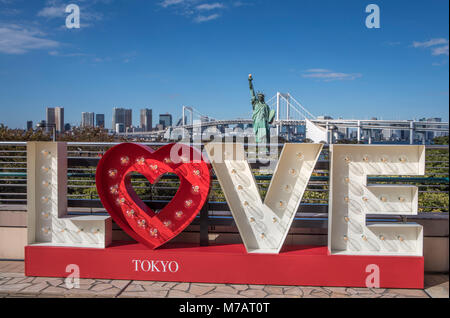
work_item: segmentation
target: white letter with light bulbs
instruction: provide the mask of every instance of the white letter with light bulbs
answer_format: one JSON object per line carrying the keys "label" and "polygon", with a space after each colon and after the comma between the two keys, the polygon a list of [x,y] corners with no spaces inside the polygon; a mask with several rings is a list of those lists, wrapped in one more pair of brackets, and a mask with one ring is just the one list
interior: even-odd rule
{"label": "white letter with light bulbs", "polygon": [[67,144],[60,142],[27,142],[27,175],[28,227],[28,244],[40,245],[76,247],[104,248],[111,243],[112,223],[110,216],[67,216]]}
{"label": "white letter with light bulbs", "polygon": [[205,147],[218,179],[220,183],[244,244],[248,253],[256,253],[279,254],[298,209],[304,192],[322,149],[323,144],[285,144],[263,203],[261,199],[257,185],[248,163],[245,158],[244,145],[239,143],[209,143]]}
{"label": "white letter with light bulbs", "polygon": [[387,255],[422,256],[423,246],[423,226],[413,223],[375,223],[367,224],[366,215],[417,215],[418,209],[418,190],[417,186],[380,184],[374,185],[367,185],[367,176],[398,175],[411,176],[424,175],[425,169],[425,146],[361,145],[331,145],[331,171],[329,208],[328,245],[332,254],[356,255]]}

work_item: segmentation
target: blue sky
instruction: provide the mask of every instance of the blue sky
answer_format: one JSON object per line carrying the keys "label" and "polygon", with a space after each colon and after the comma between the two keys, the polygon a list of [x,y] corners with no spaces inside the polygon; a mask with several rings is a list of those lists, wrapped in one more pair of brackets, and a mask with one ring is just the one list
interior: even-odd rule
{"label": "blue sky", "polygon": [[[210,116],[223,119],[249,116],[251,108],[247,79],[249,72],[255,76],[255,88],[270,97],[278,91],[289,92],[315,115],[362,119],[374,116],[385,119],[409,119],[427,117],[441,117],[448,121],[449,86],[449,4],[447,0],[410,1],[312,0],[83,0],[0,0],[0,122],[12,127],[23,128],[27,120],[38,121],[45,118],[45,106],[61,106],[65,108],[66,122],[79,125],[82,111],[106,113],[106,127],[110,127],[113,106],[133,108],[133,124],[138,125],[138,110],[145,107],[152,108],[155,117],[168,111],[180,119],[182,105],[189,105]],[[81,29],[65,28],[65,6],[71,3],[79,5],[81,12]],[[374,3],[380,7],[381,29],[369,29],[365,27],[366,5]]]}

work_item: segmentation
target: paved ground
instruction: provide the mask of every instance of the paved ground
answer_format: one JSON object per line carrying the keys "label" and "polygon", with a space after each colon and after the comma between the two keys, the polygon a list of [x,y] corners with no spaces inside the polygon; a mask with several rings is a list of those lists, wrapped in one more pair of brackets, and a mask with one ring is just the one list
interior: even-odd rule
{"label": "paved ground", "polygon": [[100,297],[104,298],[125,297],[145,297],[158,298],[162,297],[191,298],[304,298],[403,298],[407,297],[426,298],[449,298],[449,275],[426,275],[425,282],[425,290],[399,289],[338,288],[320,287],[306,287],[278,286],[213,284],[155,282],[120,280],[80,279],[80,288],[68,289],[63,278],[25,277],[23,273],[24,269],[24,262],[0,262],[0,298],[9,297]]}

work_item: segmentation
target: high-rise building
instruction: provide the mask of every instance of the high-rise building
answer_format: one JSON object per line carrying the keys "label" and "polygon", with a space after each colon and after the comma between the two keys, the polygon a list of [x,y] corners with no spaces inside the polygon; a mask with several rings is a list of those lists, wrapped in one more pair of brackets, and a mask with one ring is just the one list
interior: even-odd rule
{"label": "high-rise building", "polygon": [[27,131],[30,130],[34,129],[33,128],[33,121],[27,121]]}
{"label": "high-rise building", "polygon": [[123,123],[116,123],[115,128],[116,133],[123,133],[125,132],[125,128]]}
{"label": "high-rise building", "polygon": [[140,114],[140,127],[144,132],[153,130],[152,129],[152,109],[141,109]]}
{"label": "high-rise building", "polygon": [[105,115],[103,114],[97,114],[95,115],[96,119],[96,127],[105,128]]}
{"label": "high-rise building", "polygon": [[164,128],[171,127],[172,125],[172,115],[168,113],[164,114],[160,114],[159,119],[159,125],[160,123],[163,127]]}
{"label": "high-rise building", "polygon": [[81,126],[84,127],[94,127],[94,113],[92,112],[82,112],[82,117]]}
{"label": "high-rise building", "polygon": [[64,123],[64,108],[60,107],[56,107],[55,110],[55,116],[56,132],[59,133],[64,133],[64,128],[65,130]]}
{"label": "high-rise building", "polygon": [[55,108],[46,107],[46,125],[45,130],[48,132],[52,132],[55,125]]}
{"label": "high-rise building", "polygon": [[60,107],[53,108],[47,107],[46,112],[46,131],[49,132],[53,131],[53,129],[55,129],[57,133],[63,133],[64,131],[64,108]]}
{"label": "high-rise building", "polygon": [[125,129],[131,127],[132,125],[132,111],[131,109],[117,108],[113,108],[113,110],[112,127],[115,128],[117,123],[118,124],[123,124]]}

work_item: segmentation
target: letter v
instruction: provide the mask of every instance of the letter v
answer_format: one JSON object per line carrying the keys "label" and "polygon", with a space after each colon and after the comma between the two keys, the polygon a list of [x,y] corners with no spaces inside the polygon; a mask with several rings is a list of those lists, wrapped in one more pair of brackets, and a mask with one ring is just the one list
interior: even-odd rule
{"label": "letter v", "polygon": [[239,143],[209,143],[205,147],[238,228],[240,234],[248,253],[266,253],[279,254],[298,209],[307,185],[323,146],[322,144],[285,144],[273,175],[267,194],[263,203],[254,177],[251,171],[250,166],[245,158],[244,145]]}

